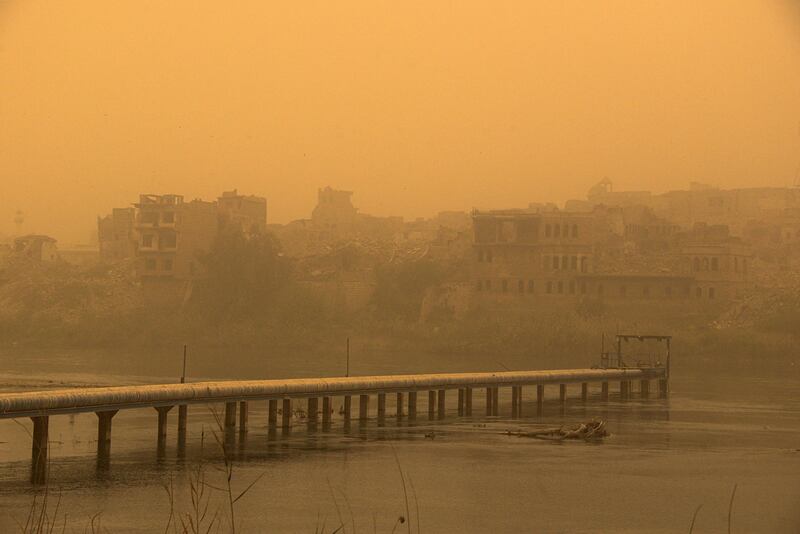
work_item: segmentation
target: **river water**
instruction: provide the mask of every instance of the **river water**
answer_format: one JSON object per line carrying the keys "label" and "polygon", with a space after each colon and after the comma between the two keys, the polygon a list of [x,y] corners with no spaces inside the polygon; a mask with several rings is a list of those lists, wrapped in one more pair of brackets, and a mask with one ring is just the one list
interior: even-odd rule
{"label": "river water", "polygon": [[[251,403],[249,433],[233,447],[232,490],[236,496],[255,481],[251,488],[233,507],[238,532],[331,532],[344,522],[343,532],[559,532],[686,532],[698,507],[694,532],[727,532],[729,503],[735,489],[731,519],[734,532],[800,532],[800,377],[794,365],[779,373],[688,372],[675,364],[670,398],[619,400],[613,387],[610,402],[599,401],[599,386],[593,384],[589,403],[579,401],[579,386],[570,386],[570,401],[562,411],[552,386],[543,416],[535,415],[535,388],[525,388],[522,419],[510,419],[510,391],[501,391],[500,417],[484,417],[482,392],[476,391],[472,418],[456,416],[454,393],[448,400],[450,415],[445,421],[427,421],[425,394],[419,396],[419,419],[413,423],[388,418],[384,426],[353,423],[348,430],[337,416],[330,431],[310,430],[298,419],[288,435],[269,435],[266,428],[266,403]],[[178,454],[175,437],[176,410],[170,413],[169,444],[164,454],[157,455],[154,409],[122,411],[113,420],[111,463],[97,466],[95,414],[51,417],[49,509],[52,514],[59,498],[59,522],[66,510],[67,532],[84,532],[92,518],[107,532],[163,532],[170,519],[193,513],[190,488],[198,473],[206,479],[207,520],[216,512],[224,525],[230,520],[222,455],[214,437],[215,421],[209,407],[190,407],[188,443],[184,455]],[[6,391],[84,385],[110,385],[174,381],[180,367],[180,355],[159,353],[37,352],[3,352],[0,388]],[[245,357],[211,351],[190,354],[189,375],[194,379],[322,376],[340,374],[341,361],[300,354],[251,354]],[[0,422],[0,532],[18,531],[39,492],[30,485],[30,420]],[[490,358],[454,356],[403,355],[377,352],[355,358],[351,374],[497,370]],[[601,443],[555,443],[506,435],[506,430],[529,430],[596,418],[604,418],[612,435]],[[544,362],[512,361],[503,363],[515,369],[551,367]],[[393,412],[393,396],[387,396],[389,414]]]}

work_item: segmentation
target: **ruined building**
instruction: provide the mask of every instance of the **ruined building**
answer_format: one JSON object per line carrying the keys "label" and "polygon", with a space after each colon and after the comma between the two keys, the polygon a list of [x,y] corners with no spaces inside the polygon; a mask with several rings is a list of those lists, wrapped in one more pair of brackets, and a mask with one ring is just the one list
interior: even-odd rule
{"label": "ruined building", "polygon": [[[680,234],[672,224],[645,211],[627,220],[641,220],[642,224],[626,223],[625,210],[600,208],[590,212],[556,212],[534,213],[524,210],[499,210],[473,213],[474,235],[472,281],[474,295],[478,301],[498,303],[510,298],[523,297],[522,301],[532,305],[541,300],[591,298],[616,301],[633,299],[664,302],[688,299],[714,301],[739,297],[749,284],[748,268],[751,254],[747,246],[718,227],[699,225],[690,232]],[[640,244],[649,240],[660,240],[663,245],[654,249]]]}
{"label": "ruined building", "polygon": [[321,240],[329,240],[354,234],[358,220],[358,213],[351,200],[353,191],[334,190],[330,186],[318,190],[318,204],[313,210],[311,219],[313,227],[319,232]]}
{"label": "ruined building", "polygon": [[98,229],[98,241],[100,258],[107,261],[120,260],[134,257],[136,253],[137,239],[134,226],[135,220],[135,213],[134,208],[114,208],[110,214],[104,217],[98,217],[97,221]]}
{"label": "ruined building", "polygon": [[222,224],[233,224],[237,225],[247,234],[252,234],[261,233],[266,229],[267,215],[267,202],[265,198],[251,195],[240,195],[236,189],[224,192],[217,200],[218,210],[221,218]]}
{"label": "ruined building", "polygon": [[139,238],[137,253],[137,274],[144,283],[155,283],[161,281],[189,281],[202,277],[203,269],[199,257],[209,251],[218,231],[219,219],[216,203],[199,200],[185,202],[182,195],[141,195],[136,207],[135,229]]}
{"label": "ruined building", "polygon": [[53,262],[60,259],[55,239],[45,235],[38,235],[32,234],[15,238],[14,240],[11,255],[16,257],[25,258],[38,262]]}

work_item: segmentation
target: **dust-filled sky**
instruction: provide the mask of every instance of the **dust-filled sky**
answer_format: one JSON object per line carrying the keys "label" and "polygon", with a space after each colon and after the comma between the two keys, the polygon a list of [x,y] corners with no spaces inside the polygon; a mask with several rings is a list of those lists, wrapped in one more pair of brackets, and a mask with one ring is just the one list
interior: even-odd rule
{"label": "dust-filled sky", "polygon": [[698,180],[726,187],[792,184],[800,166],[800,0],[429,1],[308,1],[0,0],[0,234],[14,232],[13,215],[18,208],[27,214],[23,230],[48,233],[65,242],[88,242],[98,214],[133,203],[140,192],[175,193],[211,199],[228,187],[268,197],[270,223],[309,216],[319,186],[355,189],[354,201],[361,211],[378,215],[429,216],[442,209],[525,206],[530,202],[583,197],[587,188],[606,175],[621,189],[676,189]]}

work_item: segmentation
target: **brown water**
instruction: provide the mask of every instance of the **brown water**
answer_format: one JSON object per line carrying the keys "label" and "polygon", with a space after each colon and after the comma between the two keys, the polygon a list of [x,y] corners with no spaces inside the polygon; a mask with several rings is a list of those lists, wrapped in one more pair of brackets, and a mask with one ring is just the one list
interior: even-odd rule
{"label": "brown water", "polygon": [[[544,416],[536,417],[533,388],[526,388],[522,417],[456,417],[453,397],[448,400],[451,414],[446,421],[427,422],[424,395],[419,399],[420,417],[415,423],[390,419],[380,428],[374,420],[362,428],[355,422],[347,431],[337,418],[329,432],[311,431],[299,419],[288,436],[267,434],[265,403],[252,403],[248,436],[235,447],[233,486],[237,493],[261,477],[234,508],[239,532],[313,532],[324,523],[328,533],[344,522],[347,532],[391,532],[399,516],[410,517],[412,532],[687,532],[694,510],[700,505],[694,532],[727,532],[728,505],[734,485],[736,489],[732,518],[734,532],[800,532],[800,382],[795,368],[768,376],[689,374],[676,365],[670,399],[599,400],[596,389],[587,405],[575,398],[563,412],[556,401],[546,404]],[[60,511],[67,511],[68,531],[82,532],[97,513],[104,530],[140,532],[163,531],[171,514],[165,484],[174,487],[176,513],[190,512],[189,481],[201,462],[209,484],[224,485],[221,456],[211,431],[216,425],[207,407],[190,407],[188,449],[181,459],[175,445],[175,412],[170,413],[169,446],[162,458],[155,451],[155,410],[121,411],[114,419],[110,465],[98,467],[95,457],[96,417],[92,414],[51,417],[51,501],[60,494]],[[0,380],[5,391],[68,384],[113,384],[173,381],[181,362],[161,354],[109,354],[86,352],[43,353],[3,353]],[[0,421],[0,532],[17,531],[36,493],[29,483],[30,421]],[[342,362],[300,355],[250,355],[245,358],[208,352],[190,357],[190,376],[226,378],[333,375]],[[490,370],[483,358],[412,356],[374,353],[352,362],[353,374]],[[553,443],[505,435],[506,429],[532,429],[594,418],[607,419],[612,436],[601,443]],[[210,507],[226,517],[225,494],[209,488]],[[542,362],[503,362],[511,368],[540,368]],[[501,392],[501,415],[510,413],[509,392]],[[483,395],[475,395],[475,414],[483,412]],[[396,532],[409,532],[407,523],[398,526]],[[573,399],[580,394],[577,386],[569,391]]]}

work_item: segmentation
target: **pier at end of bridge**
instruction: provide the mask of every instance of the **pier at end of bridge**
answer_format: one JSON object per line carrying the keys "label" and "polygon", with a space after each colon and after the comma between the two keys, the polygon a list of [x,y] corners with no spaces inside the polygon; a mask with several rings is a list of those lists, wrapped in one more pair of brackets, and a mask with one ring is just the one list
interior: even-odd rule
{"label": "pier at end of bridge", "polygon": [[49,417],[56,415],[95,412],[98,419],[97,455],[99,460],[107,460],[110,454],[112,419],[119,410],[153,408],[157,413],[157,448],[162,452],[166,447],[168,413],[178,405],[178,441],[185,446],[188,405],[224,403],[224,417],[219,418],[226,437],[235,435],[238,420],[239,434],[247,433],[249,402],[266,401],[268,428],[275,429],[279,426],[287,433],[292,425],[293,402],[306,401],[305,413],[309,428],[315,428],[320,418],[324,429],[330,428],[333,414],[333,398],[339,397],[343,400],[340,414],[346,426],[351,422],[352,396],[358,396],[358,419],[361,424],[369,419],[371,398],[377,397],[376,417],[381,424],[387,414],[387,395],[393,395],[396,418],[416,419],[418,412],[418,394],[427,392],[427,419],[446,419],[448,392],[456,389],[457,413],[459,417],[471,417],[475,405],[474,390],[485,390],[485,415],[496,416],[499,412],[499,392],[501,388],[511,388],[511,417],[521,417],[525,388],[535,388],[536,414],[542,414],[547,386],[558,386],[560,405],[568,403],[568,384],[580,384],[580,400],[588,403],[590,385],[600,386],[600,401],[609,401],[610,383],[618,384],[620,400],[628,400],[637,382],[641,397],[649,397],[651,380],[657,382],[660,397],[668,396],[669,367],[636,367],[626,368],[551,370],[476,373],[428,374],[201,382],[113,387],[98,387],[0,394],[0,418],[31,418],[33,422],[31,481],[42,484],[47,478]]}

